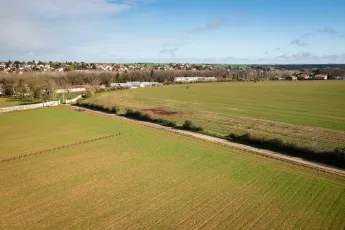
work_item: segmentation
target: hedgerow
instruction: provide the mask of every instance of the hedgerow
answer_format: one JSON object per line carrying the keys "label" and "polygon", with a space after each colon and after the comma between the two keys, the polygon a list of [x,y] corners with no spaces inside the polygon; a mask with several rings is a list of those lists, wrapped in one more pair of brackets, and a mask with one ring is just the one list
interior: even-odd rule
{"label": "hedgerow", "polygon": [[310,148],[297,146],[296,144],[290,143],[285,143],[280,139],[267,139],[253,136],[248,133],[243,135],[239,135],[232,133],[226,137],[228,140],[262,148],[281,152],[287,155],[298,157],[308,160],[324,163],[338,167],[345,168],[345,147],[340,147],[336,148],[334,152],[316,152],[311,146]]}

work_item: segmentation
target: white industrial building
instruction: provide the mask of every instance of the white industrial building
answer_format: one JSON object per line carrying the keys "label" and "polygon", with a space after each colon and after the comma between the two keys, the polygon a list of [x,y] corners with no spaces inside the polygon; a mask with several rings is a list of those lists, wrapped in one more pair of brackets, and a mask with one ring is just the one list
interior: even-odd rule
{"label": "white industrial building", "polygon": [[174,82],[203,82],[216,81],[216,78],[214,77],[175,77],[174,80]]}
{"label": "white industrial building", "polygon": [[111,87],[115,87],[132,88],[139,88],[155,86],[159,86],[164,85],[158,82],[128,82],[126,83],[111,83]]}

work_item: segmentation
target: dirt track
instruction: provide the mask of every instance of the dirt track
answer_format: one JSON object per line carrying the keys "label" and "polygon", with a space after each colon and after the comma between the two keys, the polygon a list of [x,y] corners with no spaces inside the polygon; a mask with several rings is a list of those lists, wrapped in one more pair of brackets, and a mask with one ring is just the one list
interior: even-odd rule
{"label": "dirt track", "polygon": [[317,170],[330,173],[335,174],[342,176],[345,176],[345,170],[322,164],[322,163],[311,162],[298,157],[294,157],[275,152],[268,150],[253,147],[237,143],[232,142],[219,138],[213,137],[206,135],[192,132],[183,130],[179,130],[164,126],[148,122],[140,121],[119,116],[89,109],[73,107],[69,105],[66,105],[73,110],[82,109],[85,111],[102,115],[110,116],[115,118],[124,120],[140,124],[144,126],[176,133],[204,140],[210,142],[221,144],[229,147],[238,149],[252,152],[256,154],[292,163],[311,168]]}

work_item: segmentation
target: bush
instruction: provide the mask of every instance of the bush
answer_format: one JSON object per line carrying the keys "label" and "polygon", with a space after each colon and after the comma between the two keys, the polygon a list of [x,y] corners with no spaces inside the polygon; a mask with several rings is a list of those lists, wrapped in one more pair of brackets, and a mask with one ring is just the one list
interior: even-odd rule
{"label": "bush", "polygon": [[124,114],[128,117],[130,117],[138,120],[149,121],[153,121],[153,119],[147,114],[145,114],[139,111],[137,111],[130,109],[126,109],[126,114]]}
{"label": "bush", "polygon": [[335,149],[334,151],[339,158],[345,160],[345,146],[341,146],[336,148]]}
{"label": "bush", "polygon": [[85,98],[89,98],[93,96],[93,93],[89,90],[87,90],[84,94],[84,98],[87,99]]}
{"label": "bush", "polygon": [[184,125],[183,123],[182,128],[186,130],[197,131],[203,131],[203,128],[199,126],[195,126],[192,121],[188,120],[185,120]]}
{"label": "bush", "polygon": [[106,112],[112,112],[112,109],[102,105],[100,105],[89,103],[79,103],[81,104],[77,104],[80,106],[95,110]]}
{"label": "bush", "polygon": [[334,152],[335,151],[337,153],[341,153],[345,154],[345,146],[342,146],[340,147],[335,148]]}
{"label": "bush", "polygon": [[185,121],[182,127],[183,129],[190,130],[193,126],[193,125],[192,121],[188,120],[185,120]]}
{"label": "bush", "polygon": [[141,120],[142,119],[143,113],[142,113],[139,111],[135,111],[131,109],[126,109],[126,113],[125,115],[129,117]]}
{"label": "bush", "polygon": [[310,149],[299,147],[292,143],[283,143],[283,141],[282,140],[277,138],[273,139],[267,139],[263,138],[255,137],[248,133],[241,135],[237,135],[233,133],[232,133],[228,135],[228,139],[235,140],[233,141],[238,141],[255,145],[266,148],[273,149],[280,149],[278,150],[284,149],[289,151],[298,152],[302,151],[303,152],[312,152]]}
{"label": "bush", "polygon": [[107,112],[112,113],[113,113],[113,108],[112,107],[108,107],[106,108]]}
{"label": "bush", "polygon": [[176,123],[171,121],[159,118],[160,119],[155,119],[154,122],[160,124],[164,126],[170,127],[174,127],[173,128],[177,126]]}
{"label": "bush", "polygon": [[133,113],[134,111],[132,109],[128,109],[127,107],[126,111],[126,115],[129,115]]}
{"label": "bush", "polygon": [[76,103],[77,105],[81,105],[82,103],[82,99],[81,98],[77,100]]}
{"label": "bush", "polygon": [[120,107],[118,106],[113,106],[112,109],[111,113],[112,111],[114,114],[118,114],[120,111]]}
{"label": "bush", "polygon": [[177,126],[176,123],[171,121],[159,118],[157,119],[150,117],[150,115],[144,113],[139,111],[137,111],[130,109],[126,109],[125,117],[126,116],[135,119],[145,121],[159,124],[165,126],[171,127],[175,127]]}

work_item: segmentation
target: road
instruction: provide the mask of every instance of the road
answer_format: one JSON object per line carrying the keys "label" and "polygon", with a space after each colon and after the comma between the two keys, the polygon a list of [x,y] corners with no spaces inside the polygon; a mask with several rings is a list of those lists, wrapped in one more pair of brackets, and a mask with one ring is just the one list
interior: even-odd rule
{"label": "road", "polygon": [[219,144],[233,148],[248,151],[263,156],[280,160],[300,165],[306,167],[325,172],[338,175],[345,177],[345,170],[337,168],[320,163],[315,162],[311,162],[301,158],[291,156],[268,150],[254,147],[242,144],[231,142],[227,140],[206,135],[189,131],[184,130],[180,130],[148,122],[131,119],[124,117],[85,108],[74,107],[69,105],[65,105],[70,109],[75,110],[82,109],[87,112],[94,113],[101,115],[109,116],[114,118],[124,120],[142,125],[148,127],[166,131],[176,133],[187,136],[192,137],[206,141]]}

